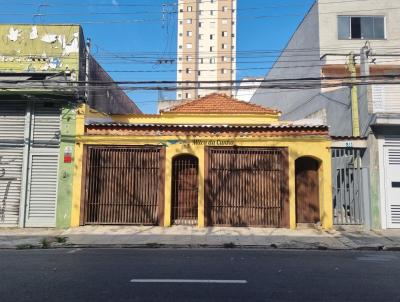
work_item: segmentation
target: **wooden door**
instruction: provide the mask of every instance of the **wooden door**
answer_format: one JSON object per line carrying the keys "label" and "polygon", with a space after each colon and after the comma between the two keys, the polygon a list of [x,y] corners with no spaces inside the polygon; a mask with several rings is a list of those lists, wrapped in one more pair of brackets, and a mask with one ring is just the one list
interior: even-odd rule
{"label": "wooden door", "polygon": [[207,148],[206,189],[205,193],[206,201],[207,224],[215,226],[270,227],[289,227],[288,186],[288,179],[287,175],[288,169],[287,150],[282,148],[271,148],[221,147],[221,148]]}
{"label": "wooden door", "polygon": [[83,224],[117,224],[162,225],[164,210],[164,194],[164,149],[157,147],[129,146],[88,146],[87,154],[84,217]]}
{"label": "wooden door", "polygon": [[319,178],[318,173],[319,163],[312,158],[304,157],[296,160],[296,213],[297,223],[316,223],[320,221],[319,198]]}
{"label": "wooden door", "polygon": [[173,160],[172,201],[172,222],[175,224],[196,224],[198,215],[198,160],[196,157],[189,155],[182,155],[177,157]]}

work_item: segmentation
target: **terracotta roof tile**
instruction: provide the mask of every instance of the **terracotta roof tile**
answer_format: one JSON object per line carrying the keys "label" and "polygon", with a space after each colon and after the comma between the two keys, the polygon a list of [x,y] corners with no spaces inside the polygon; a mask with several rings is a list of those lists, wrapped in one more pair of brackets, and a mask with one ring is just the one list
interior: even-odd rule
{"label": "terracotta roof tile", "polygon": [[183,103],[171,108],[164,112],[185,113],[235,113],[233,114],[252,113],[280,114],[280,112],[276,110],[252,103],[242,101],[235,99],[223,94],[214,93],[201,98]]}

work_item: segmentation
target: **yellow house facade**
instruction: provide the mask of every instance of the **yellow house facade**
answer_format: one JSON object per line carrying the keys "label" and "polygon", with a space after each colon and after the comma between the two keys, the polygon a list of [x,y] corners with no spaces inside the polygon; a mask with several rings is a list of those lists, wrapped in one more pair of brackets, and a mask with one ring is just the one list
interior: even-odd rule
{"label": "yellow house facade", "polygon": [[177,224],[188,224],[200,227],[215,226],[283,227],[294,229],[300,223],[310,223],[321,224],[324,229],[332,228],[332,206],[330,142],[327,126],[307,125],[279,121],[280,112],[253,104],[238,101],[221,94],[213,94],[200,99],[184,103],[158,115],[89,116],[87,107],[82,107],[77,122],[77,136],[75,150],[74,195],[72,207],[71,227],[89,224],[136,224],[169,226]]}

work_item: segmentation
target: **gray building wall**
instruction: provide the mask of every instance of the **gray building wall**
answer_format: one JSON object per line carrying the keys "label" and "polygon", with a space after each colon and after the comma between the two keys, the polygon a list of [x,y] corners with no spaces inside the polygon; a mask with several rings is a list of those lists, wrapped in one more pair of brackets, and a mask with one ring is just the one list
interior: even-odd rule
{"label": "gray building wall", "polygon": [[[315,3],[301,23],[293,35],[285,48],[265,78],[267,80],[320,77],[321,73],[319,29],[319,4]],[[305,118],[311,115],[316,116],[320,112],[325,115],[324,107],[327,112],[334,111],[346,108],[347,111],[347,106],[337,103],[332,103],[325,97],[321,95],[321,88],[307,89],[277,89],[263,88],[262,84],[250,101],[269,107],[279,109],[282,113],[282,120],[293,120]],[[327,116],[322,118],[332,123],[333,117]],[[334,92],[330,97],[335,97],[338,92]],[[341,100],[340,103],[347,103]]]}
{"label": "gray building wall", "polygon": [[[365,44],[366,40],[339,40],[337,15],[381,15],[386,17],[386,39],[369,41],[371,47],[375,53],[390,53],[397,47],[400,40],[400,27],[397,22],[400,18],[400,11],[396,8],[393,0],[370,0],[346,2],[331,0],[318,0],[312,7],[295,32],[273,67],[266,76],[265,80],[322,77],[321,67],[327,64],[346,64],[347,56],[352,50],[357,55]],[[331,135],[336,136],[347,136],[352,135],[351,95],[349,88],[325,88],[290,90],[284,90],[259,88],[250,101],[266,106],[281,110],[283,120],[293,120],[302,119],[325,112]],[[400,64],[398,57],[376,57],[376,64]],[[365,129],[370,119],[364,104],[360,104],[361,116],[361,128]],[[358,92],[365,95],[366,91]]]}

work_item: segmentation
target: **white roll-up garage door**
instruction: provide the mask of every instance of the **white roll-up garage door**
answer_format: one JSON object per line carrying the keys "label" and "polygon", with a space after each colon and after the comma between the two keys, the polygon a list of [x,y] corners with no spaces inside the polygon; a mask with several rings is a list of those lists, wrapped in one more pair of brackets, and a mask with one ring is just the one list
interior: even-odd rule
{"label": "white roll-up garage door", "polygon": [[57,187],[58,177],[59,151],[60,139],[60,125],[61,121],[60,114],[60,108],[57,104],[47,103],[36,103],[33,108],[32,123],[32,140],[30,152],[30,172],[28,176],[27,196],[26,223],[26,227],[54,227],[56,223]]}
{"label": "white roll-up garage door", "polygon": [[385,137],[384,155],[385,175],[385,187],[386,209],[386,214],[387,228],[400,228],[400,137]]}
{"label": "white roll-up garage door", "polygon": [[18,226],[20,208],[22,184],[22,175],[25,131],[26,102],[10,102],[2,101],[0,104],[0,226],[8,226],[13,227]]}

